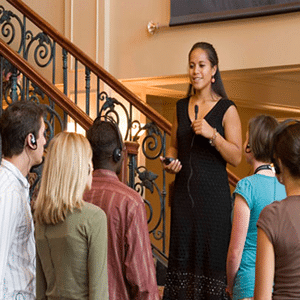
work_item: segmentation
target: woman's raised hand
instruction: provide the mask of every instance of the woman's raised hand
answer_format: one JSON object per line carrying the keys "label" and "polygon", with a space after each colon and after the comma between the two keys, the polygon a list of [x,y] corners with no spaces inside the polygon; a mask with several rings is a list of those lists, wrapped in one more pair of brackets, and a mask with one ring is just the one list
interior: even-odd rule
{"label": "woman's raised hand", "polygon": [[196,135],[201,135],[206,138],[211,139],[214,134],[214,128],[209,125],[205,119],[197,119],[192,122],[192,125],[191,125]]}

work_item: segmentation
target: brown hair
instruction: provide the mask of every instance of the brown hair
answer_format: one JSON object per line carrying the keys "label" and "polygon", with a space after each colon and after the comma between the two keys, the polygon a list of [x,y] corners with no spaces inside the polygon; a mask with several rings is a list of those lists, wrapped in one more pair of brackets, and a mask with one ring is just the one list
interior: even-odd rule
{"label": "brown hair", "polygon": [[18,101],[8,106],[8,107],[3,113],[0,119],[0,133],[2,137],[2,149],[4,157],[11,157],[14,155],[19,155],[24,150],[25,140],[28,134],[32,133],[36,139],[39,138],[38,134],[42,124],[41,120],[44,115],[46,111],[44,106],[35,103],[31,101]]}
{"label": "brown hair", "polygon": [[278,121],[274,117],[267,115],[261,115],[250,119],[248,128],[249,132],[249,145],[254,157],[257,161],[266,162],[271,162],[272,142],[273,137],[275,131],[278,126]]}
{"label": "brown hair", "polygon": [[296,178],[300,178],[300,122],[296,120],[292,121],[288,119],[288,122],[284,122],[279,125],[274,137],[273,144],[274,144],[273,149],[273,155],[276,161],[280,159],[283,165],[288,168],[291,175]]}

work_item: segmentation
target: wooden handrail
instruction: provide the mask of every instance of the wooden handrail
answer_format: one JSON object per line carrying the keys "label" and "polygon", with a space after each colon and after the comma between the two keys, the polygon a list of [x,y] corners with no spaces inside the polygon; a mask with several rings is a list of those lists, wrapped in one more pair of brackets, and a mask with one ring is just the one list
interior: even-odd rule
{"label": "wooden handrail", "polygon": [[45,33],[58,43],[59,45],[70,53],[91,71],[100,78],[115,91],[128,101],[152,121],[156,123],[160,128],[170,135],[172,124],[149,105],[143,101],[120,82],[94,61],[81,50],[71,42],[46,21],[37,14],[23,2],[19,0],[6,0],[30,20]]}
{"label": "wooden handrail", "polygon": [[91,118],[87,115],[65,95],[56,87],[50,82],[46,79],[40,74],[35,71],[20,55],[9,47],[7,45],[1,38],[0,41],[0,54],[20,71],[29,79],[43,90],[48,97],[52,100],[62,109],[74,119],[81,126],[86,130],[91,126],[93,122]]}
{"label": "wooden handrail", "polygon": [[236,187],[237,182],[241,179],[238,177],[232,172],[227,168],[228,180],[231,185],[235,187]]}

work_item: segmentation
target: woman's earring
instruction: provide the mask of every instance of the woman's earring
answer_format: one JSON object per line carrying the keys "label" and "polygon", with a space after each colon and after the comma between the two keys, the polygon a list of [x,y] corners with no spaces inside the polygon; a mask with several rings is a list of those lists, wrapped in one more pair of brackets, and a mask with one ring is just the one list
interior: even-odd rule
{"label": "woman's earring", "polygon": [[215,81],[215,79],[213,75],[211,81],[213,84]]}
{"label": "woman's earring", "polygon": [[245,149],[245,153],[251,153],[251,151],[250,144],[247,144]]}

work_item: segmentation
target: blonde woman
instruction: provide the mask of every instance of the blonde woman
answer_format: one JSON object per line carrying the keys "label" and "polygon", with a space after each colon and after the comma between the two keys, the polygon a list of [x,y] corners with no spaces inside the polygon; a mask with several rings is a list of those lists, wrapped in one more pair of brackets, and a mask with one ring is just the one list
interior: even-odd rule
{"label": "blonde woman", "polygon": [[108,299],[107,262],[107,225],[105,213],[99,208],[82,200],[83,192],[91,188],[92,174],[92,151],[88,140],[81,134],[61,132],[50,142],[42,176],[41,187],[35,205],[37,258],[37,299]]}

